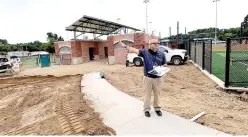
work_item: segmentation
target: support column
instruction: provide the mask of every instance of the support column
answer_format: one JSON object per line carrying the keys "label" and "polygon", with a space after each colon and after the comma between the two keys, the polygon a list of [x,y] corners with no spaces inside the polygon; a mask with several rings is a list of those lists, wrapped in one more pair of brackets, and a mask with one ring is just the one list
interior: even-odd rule
{"label": "support column", "polygon": [[108,48],[108,64],[114,64],[115,62],[114,47],[114,43],[113,36],[110,36],[107,38],[108,42],[107,46]]}
{"label": "support column", "polygon": [[94,43],[94,58],[95,60],[99,60],[99,48],[98,43]]}
{"label": "support column", "polygon": [[74,31],[74,41],[76,38],[76,31]]}

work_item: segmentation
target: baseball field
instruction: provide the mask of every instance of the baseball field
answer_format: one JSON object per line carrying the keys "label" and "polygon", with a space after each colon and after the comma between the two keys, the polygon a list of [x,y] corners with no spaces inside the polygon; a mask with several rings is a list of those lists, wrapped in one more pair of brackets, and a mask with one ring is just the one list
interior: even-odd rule
{"label": "baseball field", "polygon": [[[248,48],[243,48],[248,46],[243,46],[240,48],[241,46],[237,46],[234,48],[232,47],[230,54],[231,59],[230,68],[230,75],[229,73],[230,81],[230,85],[233,86],[248,86]],[[225,75],[226,67],[225,69],[226,61],[226,50],[225,46],[219,46],[213,46],[212,59],[212,73],[216,76],[223,81],[225,81]]]}

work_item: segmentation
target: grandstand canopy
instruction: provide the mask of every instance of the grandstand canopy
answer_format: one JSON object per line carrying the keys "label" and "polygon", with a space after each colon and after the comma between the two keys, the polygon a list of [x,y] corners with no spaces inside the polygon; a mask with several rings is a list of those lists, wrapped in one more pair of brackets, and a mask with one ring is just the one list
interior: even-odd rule
{"label": "grandstand canopy", "polygon": [[124,33],[128,33],[128,29],[135,31],[140,31],[140,30],[135,28],[124,25],[117,23],[96,18],[88,16],[84,15],[86,16],[84,16],[75,22],[71,25],[67,27],[66,28],[67,31],[71,31],[84,33],[88,33],[104,35],[114,34],[118,34],[119,30],[122,29],[124,30]]}

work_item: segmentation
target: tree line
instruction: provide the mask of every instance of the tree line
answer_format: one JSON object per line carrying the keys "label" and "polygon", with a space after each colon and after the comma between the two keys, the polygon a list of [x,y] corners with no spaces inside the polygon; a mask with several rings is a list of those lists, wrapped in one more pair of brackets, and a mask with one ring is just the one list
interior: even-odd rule
{"label": "tree line", "polygon": [[64,39],[60,36],[59,36],[55,33],[49,32],[45,35],[47,35],[47,42],[45,42],[43,43],[37,40],[32,42],[25,43],[9,44],[7,40],[5,39],[0,39],[0,52],[18,51],[30,51],[28,52],[37,51],[46,51],[50,53],[54,53],[55,51],[54,42],[59,41],[64,41]]}
{"label": "tree line", "polygon": [[[221,29],[217,28],[217,38],[222,41],[225,41],[228,37],[232,38],[247,37],[248,37],[248,14],[244,19],[243,23],[242,21],[240,27],[233,28],[227,29]],[[210,36],[210,37],[214,38],[215,34],[215,28],[210,28],[212,27],[208,28],[199,29],[189,32],[189,35],[200,34],[209,34]]]}

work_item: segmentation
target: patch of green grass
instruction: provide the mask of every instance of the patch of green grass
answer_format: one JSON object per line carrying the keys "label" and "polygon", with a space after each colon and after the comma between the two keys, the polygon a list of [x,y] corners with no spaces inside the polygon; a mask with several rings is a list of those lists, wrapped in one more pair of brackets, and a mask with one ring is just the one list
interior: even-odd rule
{"label": "patch of green grass", "polygon": [[222,56],[221,55],[214,52],[212,54],[212,73],[217,77],[223,81],[225,81],[225,62],[226,58]]}
{"label": "patch of green grass", "polygon": [[37,67],[38,66],[37,62],[37,58],[22,58],[21,60],[22,62],[24,67],[26,68],[30,68]]}
{"label": "patch of green grass", "polygon": [[[230,69],[230,78],[231,86],[242,86],[240,87],[248,86],[248,62],[246,61],[243,62],[239,61],[235,62],[235,60],[248,60],[248,51],[232,51],[230,55],[233,61],[231,62]],[[223,81],[225,81],[225,69],[226,55],[225,51],[213,51],[212,62],[212,73],[217,77]],[[247,82],[245,83],[237,83],[239,82]]]}
{"label": "patch of green grass", "polygon": [[[239,62],[232,62],[230,66],[230,82],[235,82],[230,84],[232,85],[230,86],[240,86],[240,85],[244,86],[248,86],[248,64],[244,64]],[[238,82],[246,82],[244,83],[236,83]]]}

